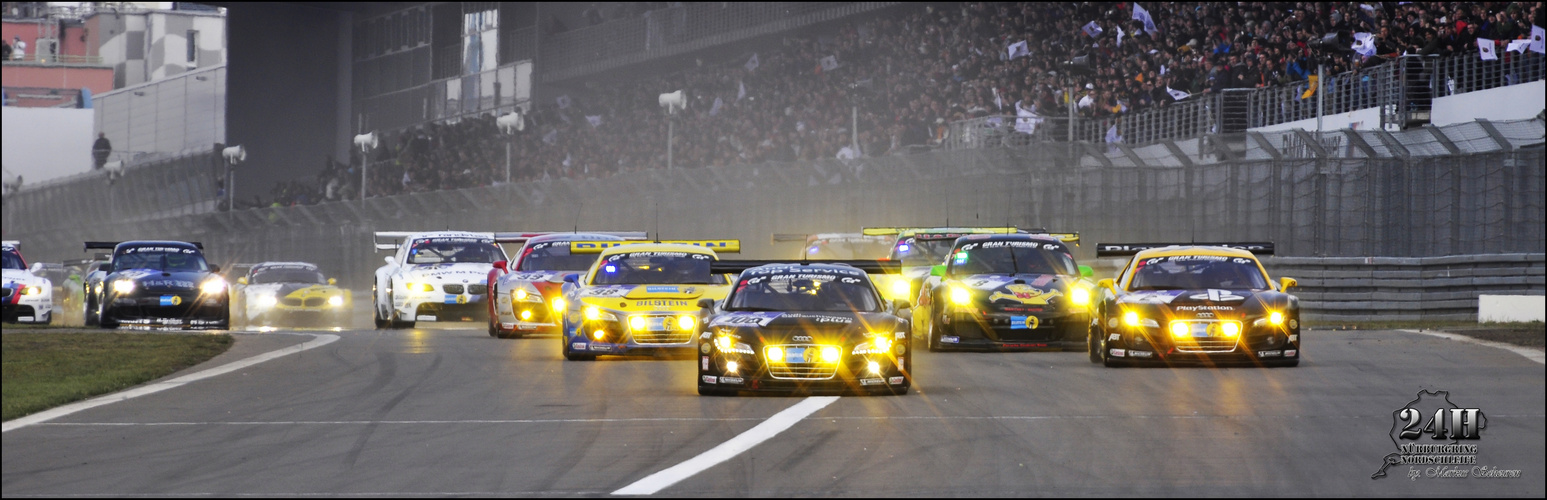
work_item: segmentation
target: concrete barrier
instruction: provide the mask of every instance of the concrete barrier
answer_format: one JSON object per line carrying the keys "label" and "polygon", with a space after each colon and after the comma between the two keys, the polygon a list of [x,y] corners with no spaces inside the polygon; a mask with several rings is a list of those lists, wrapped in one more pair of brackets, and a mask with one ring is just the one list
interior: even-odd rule
{"label": "concrete barrier", "polygon": [[1538,322],[1547,321],[1547,296],[1493,295],[1480,295],[1478,299],[1478,322]]}

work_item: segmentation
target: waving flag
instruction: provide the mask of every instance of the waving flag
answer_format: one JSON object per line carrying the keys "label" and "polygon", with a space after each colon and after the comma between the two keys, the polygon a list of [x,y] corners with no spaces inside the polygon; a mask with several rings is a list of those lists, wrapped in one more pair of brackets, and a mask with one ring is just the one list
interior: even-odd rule
{"label": "waving flag", "polygon": [[1351,47],[1356,52],[1366,57],[1373,56],[1377,53],[1372,33],[1354,33],[1354,42]]}
{"label": "waving flag", "polygon": [[1476,41],[1479,51],[1482,60],[1499,60],[1495,51],[1495,45],[1493,40],[1484,38],[1477,38]]}
{"label": "waving flag", "polygon": [[1166,89],[1167,93],[1170,94],[1173,99],[1178,101],[1186,99],[1191,95],[1184,91],[1175,90],[1167,86]]}
{"label": "waving flag", "polygon": [[744,65],[745,69],[750,72],[756,69],[760,64],[758,54],[754,53],[748,61]]}
{"label": "waving flag", "polygon": [[1539,53],[1547,53],[1547,42],[1543,42],[1547,37],[1547,30],[1540,26],[1533,26],[1531,31],[1530,46],[1530,50]]}
{"label": "waving flag", "polygon": [[1087,35],[1094,38],[1100,35],[1103,31],[1103,29],[1097,25],[1095,21],[1092,21],[1083,27],[1082,26],[1082,31]]}
{"label": "waving flag", "polygon": [[1019,57],[1025,56],[1029,56],[1028,42],[1024,40],[1008,45],[1008,60],[1013,60]]}
{"label": "waving flag", "polygon": [[1144,31],[1152,36],[1153,36],[1159,31],[1147,10],[1135,3],[1133,7],[1132,19],[1143,21]]}

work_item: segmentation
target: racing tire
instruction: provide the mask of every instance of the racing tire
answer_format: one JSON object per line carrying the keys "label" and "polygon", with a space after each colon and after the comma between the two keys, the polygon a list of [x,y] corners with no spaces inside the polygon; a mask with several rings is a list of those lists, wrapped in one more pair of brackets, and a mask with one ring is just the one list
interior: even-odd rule
{"label": "racing tire", "polygon": [[928,339],[928,350],[931,352],[942,352],[940,337],[940,334],[937,327],[938,323],[938,320],[931,322],[929,326]]}
{"label": "racing tire", "polygon": [[83,309],[83,324],[86,326],[97,326],[99,322],[99,316],[95,301],[86,300]]}
{"label": "racing tire", "polygon": [[104,329],[116,329],[119,325],[119,321],[111,315],[112,310],[100,306],[98,314],[98,326]]}
{"label": "racing tire", "polygon": [[1128,366],[1127,360],[1121,360],[1111,357],[1104,338],[1099,340],[1099,354],[1103,365],[1110,368],[1123,367]]}
{"label": "racing tire", "polygon": [[1092,329],[1087,336],[1087,348],[1089,360],[1092,363],[1100,363],[1103,361],[1098,344],[1098,332]]}
{"label": "racing tire", "polygon": [[382,318],[380,306],[373,303],[373,321],[376,329],[383,329],[391,326],[389,321]]}
{"label": "racing tire", "polygon": [[416,321],[409,321],[401,320],[399,314],[395,311],[393,311],[390,321],[390,328],[395,329],[413,329],[416,325]]}

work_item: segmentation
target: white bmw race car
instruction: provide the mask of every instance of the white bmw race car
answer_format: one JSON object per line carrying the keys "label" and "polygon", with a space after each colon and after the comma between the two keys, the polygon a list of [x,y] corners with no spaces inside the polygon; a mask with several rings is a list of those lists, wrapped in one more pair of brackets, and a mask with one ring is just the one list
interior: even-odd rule
{"label": "white bmw race car", "polygon": [[375,232],[375,247],[378,251],[393,250],[395,254],[385,258],[386,264],[376,270],[373,283],[373,316],[377,328],[413,327],[417,321],[439,322],[484,320],[487,313],[486,279],[495,262],[508,260],[494,233],[480,232],[438,231],[434,232]]}
{"label": "white bmw race car", "polygon": [[47,324],[51,322],[53,305],[53,286],[50,280],[35,275],[29,271],[25,261],[18,251],[19,243],[15,241],[0,242],[0,259],[3,259],[3,287],[0,291],[0,304],[3,304],[3,322],[12,322]]}

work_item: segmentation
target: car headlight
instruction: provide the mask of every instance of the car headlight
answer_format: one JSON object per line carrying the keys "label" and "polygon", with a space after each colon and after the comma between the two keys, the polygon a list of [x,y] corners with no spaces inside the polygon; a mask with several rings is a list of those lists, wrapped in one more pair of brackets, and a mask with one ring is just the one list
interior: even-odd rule
{"label": "car headlight", "polygon": [[1224,334],[1229,337],[1235,337],[1239,335],[1241,330],[1241,325],[1237,322],[1232,321],[1228,322],[1225,322],[1220,326]]}
{"label": "car headlight", "polygon": [[878,335],[872,339],[873,347],[873,352],[884,353],[890,350],[892,345],[892,340],[882,335]]}
{"label": "car headlight", "polygon": [[555,297],[551,302],[551,307],[553,311],[557,313],[561,313],[565,310],[567,306],[567,302],[561,297]]}
{"label": "car headlight", "polygon": [[822,361],[828,363],[835,363],[839,361],[841,357],[841,351],[837,346],[825,345],[821,347],[820,352]]}
{"label": "car headlight", "polygon": [[528,299],[529,293],[524,289],[517,289],[514,294],[514,299],[520,301],[524,301]]}
{"label": "car headlight", "polygon": [[1277,326],[1284,324],[1284,317],[1282,313],[1277,311],[1274,311],[1269,314],[1268,320],[1270,324]]}
{"label": "car headlight", "polygon": [[22,293],[25,295],[32,296],[41,295],[43,291],[42,287],[36,286],[27,286]]}
{"label": "car headlight", "polygon": [[262,295],[257,298],[257,305],[264,308],[269,308],[274,307],[277,303],[277,298],[272,295]]}
{"label": "car headlight", "polygon": [[680,329],[685,330],[693,330],[696,325],[696,318],[690,315],[684,314],[677,317],[677,324]]}
{"label": "car headlight", "polygon": [[[748,344],[736,341],[735,338],[728,335],[719,335],[714,338],[714,346],[723,353],[737,353],[751,355],[755,353]],[[772,347],[767,350],[771,352],[780,350],[776,347]],[[780,354],[782,357],[782,350]]]}
{"label": "car headlight", "polygon": [[1189,323],[1178,321],[1170,323],[1170,330],[1173,337],[1182,338],[1187,336],[1190,332],[1190,328]]}
{"label": "car headlight", "polygon": [[205,294],[217,294],[222,292],[226,289],[226,285],[225,281],[217,278],[206,281],[201,286],[201,291]]}
{"label": "car headlight", "polygon": [[1071,289],[1070,300],[1071,304],[1078,306],[1085,306],[1090,303],[1091,295],[1088,289],[1081,287],[1075,287]]}
{"label": "car headlight", "polygon": [[[648,325],[648,319],[644,316],[635,315],[630,317],[628,322],[631,329],[635,331],[640,331],[645,330]],[[590,310],[587,309],[588,319],[594,319],[589,317]]]}
{"label": "car headlight", "polygon": [[891,294],[893,299],[901,299],[906,300],[910,299],[911,283],[905,280],[894,280],[891,286]]}
{"label": "car headlight", "polygon": [[1123,320],[1124,324],[1131,327],[1144,327],[1159,328],[1159,323],[1154,319],[1140,317],[1138,313],[1134,311],[1128,311],[1124,313]]}
{"label": "car headlight", "polygon": [[408,282],[406,285],[407,290],[411,292],[434,292],[434,287],[431,283]]}
{"label": "car headlight", "polygon": [[342,296],[333,296],[328,299],[328,303],[330,306],[337,307],[342,306],[344,301]]}
{"label": "car headlight", "polygon": [[951,287],[949,292],[951,302],[956,305],[963,306],[970,305],[972,297],[970,292],[964,288],[956,287]]}
{"label": "car headlight", "polygon": [[135,284],[132,280],[120,279],[113,282],[113,289],[114,293],[123,294],[128,294],[133,292],[135,288]]}
{"label": "car headlight", "polygon": [[775,346],[770,346],[765,349],[765,355],[770,362],[782,362],[784,358],[784,352],[782,348]]}
{"label": "car headlight", "polygon": [[584,310],[584,316],[586,320],[593,321],[605,320],[606,321],[617,321],[618,319],[616,315],[603,311],[596,306],[587,306]]}

